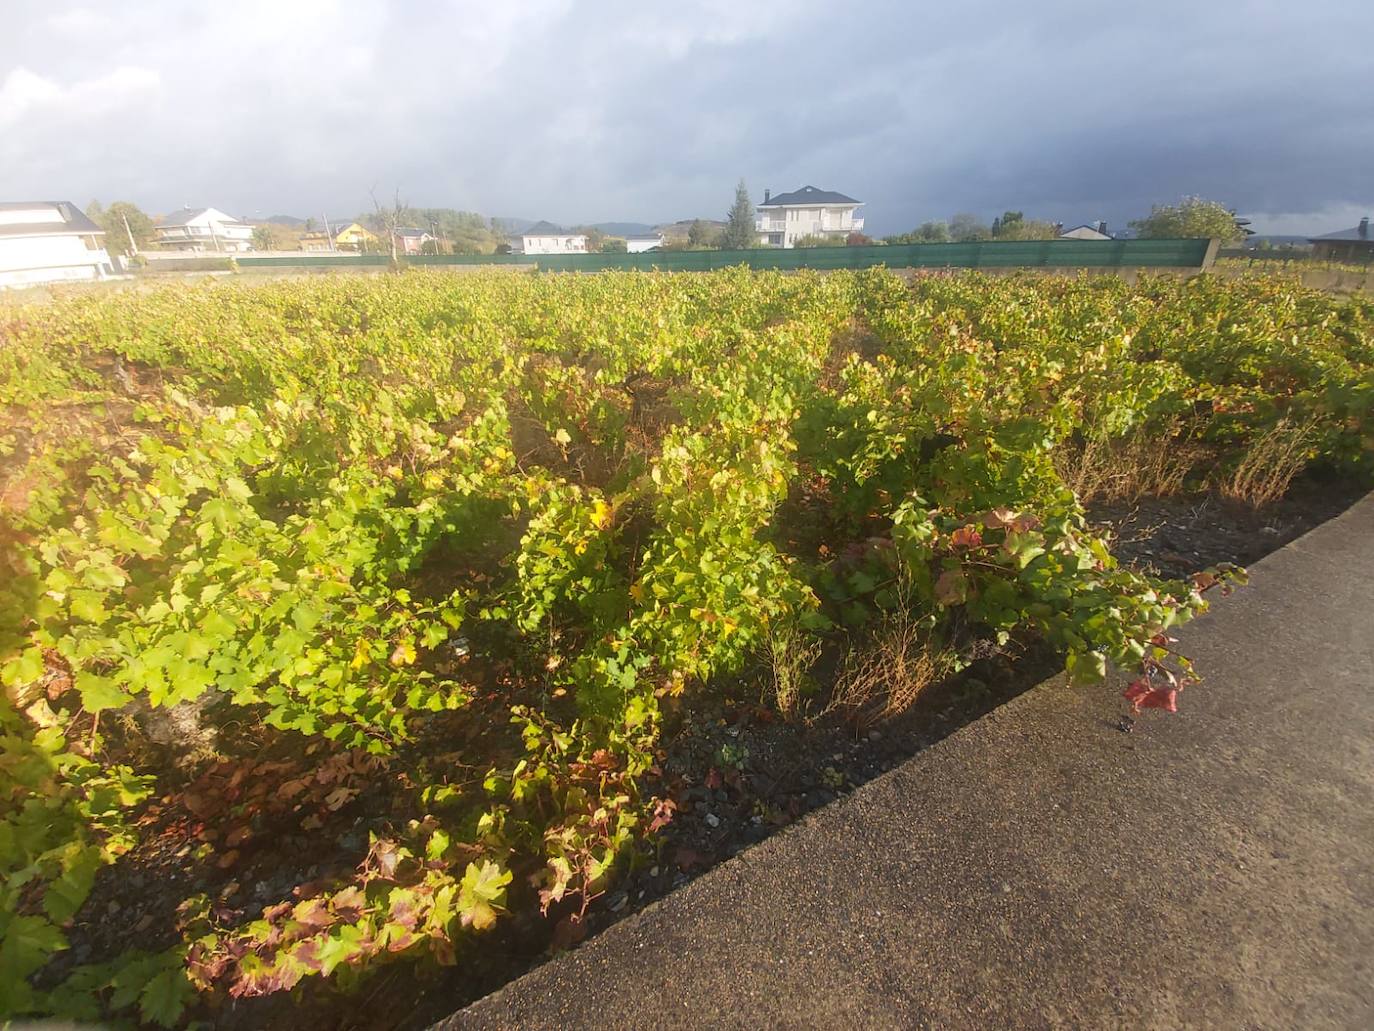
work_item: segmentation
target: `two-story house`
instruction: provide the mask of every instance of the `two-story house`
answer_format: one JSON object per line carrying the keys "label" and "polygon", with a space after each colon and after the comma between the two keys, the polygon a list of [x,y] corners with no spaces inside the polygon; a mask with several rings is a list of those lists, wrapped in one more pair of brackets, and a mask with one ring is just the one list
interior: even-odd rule
{"label": "two-story house", "polygon": [[842,245],[849,233],[862,231],[865,219],[854,215],[861,202],[840,193],[807,185],[798,190],[773,197],[769,190],[765,190],[763,202],[758,207],[756,226],[760,245],[787,248],[793,247],[797,240],[810,236],[833,238],[836,245]]}
{"label": "two-story house", "polygon": [[243,252],[251,249],[253,226],[215,208],[185,209],[168,216],[163,222],[155,227],[156,241],[163,249],[196,252]]}
{"label": "two-story house", "polygon": [[70,202],[32,201],[28,202],[0,202],[0,288],[50,282],[102,279],[116,273],[104,244],[104,231]]}

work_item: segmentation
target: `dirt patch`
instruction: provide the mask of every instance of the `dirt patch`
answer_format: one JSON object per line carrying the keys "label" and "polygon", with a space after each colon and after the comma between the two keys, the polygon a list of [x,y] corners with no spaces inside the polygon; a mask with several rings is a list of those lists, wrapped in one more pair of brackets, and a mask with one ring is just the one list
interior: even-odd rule
{"label": "dirt patch", "polygon": [[1228,500],[1217,494],[1142,499],[1132,503],[1101,503],[1088,506],[1090,521],[1109,530],[1114,535],[1113,551],[1121,560],[1159,576],[1176,579],[1221,561],[1249,565],[1347,509],[1366,492],[1364,487],[1307,477],[1296,482],[1284,498],[1258,509]]}

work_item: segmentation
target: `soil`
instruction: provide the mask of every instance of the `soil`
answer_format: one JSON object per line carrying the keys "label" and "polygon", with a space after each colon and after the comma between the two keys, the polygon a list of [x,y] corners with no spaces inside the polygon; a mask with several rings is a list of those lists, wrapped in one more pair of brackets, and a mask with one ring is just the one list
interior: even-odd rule
{"label": "soil", "polygon": [[[562,914],[521,913],[501,922],[451,968],[404,963],[382,969],[349,994],[317,979],[304,981],[297,994],[227,1002],[217,1013],[205,1014],[217,1027],[419,1028],[427,1026],[550,958],[550,943],[571,944],[648,905],[717,864],[916,754],[1061,669],[1061,660],[1044,646],[1029,645],[1011,654],[990,650],[959,674],[929,687],[908,712],[881,725],[861,728],[842,721],[784,722],[756,699],[713,690],[683,697],[668,717],[657,780],[645,792],[673,799],[677,809],[609,892],[593,901],[580,923]],[[170,926],[170,911],[193,890],[207,890],[223,904],[251,908],[287,896],[290,886],[353,863],[372,826],[394,814],[391,800],[359,773],[357,797],[334,812],[325,801],[314,800],[330,847],[309,846],[300,836],[278,839],[290,854],[271,861],[269,847],[259,862],[232,874],[196,860],[191,837],[167,832],[147,844],[146,863],[132,878],[101,877],[72,936],[74,963],[128,945],[128,932]],[[1135,503],[1089,505],[1089,519],[1112,532],[1115,553],[1127,563],[1173,579],[1224,561],[1247,565],[1341,512],[1364,492],[1350,485],[1305,478],[1278,502],[1257,510],[1210,497],[1145,498]],[[266,748],[262,759],[280,764],[279,780],[297,775],[295,768]],[[1124,702],[1104,694],[1103,709],[1125,713]],[[263,845],[275,838],[268,828],[253,828]],[[139,941],[150,949],[170,942]]]}

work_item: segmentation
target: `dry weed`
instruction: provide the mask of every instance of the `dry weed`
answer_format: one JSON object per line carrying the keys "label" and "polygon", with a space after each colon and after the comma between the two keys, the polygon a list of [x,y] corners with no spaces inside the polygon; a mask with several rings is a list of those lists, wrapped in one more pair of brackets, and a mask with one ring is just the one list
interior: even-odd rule
{"label": "dry weed", "polygon": [[840,712],[861,726],[869,726],[899,715],[911,707],[925,689],[949,671],[949,654],[934,647],[926,630],[905,606],[883,616],[877,628],[863,645],[851,648],[837,671],[833,694],[825,712]]}
{"label": "dry weed", "polygon": [[1286,493],[1293,479],[1306,466],[1313,428],[1313,422],[1292,423],[1285,419],[1254,440],[1232,471],[1217,475],[1216,485],[1219,492],[1226,498],[1259,507],[1279,499]]}
{"label": "dry weed", "polygon": [[1081,446],[1066,446],[1055,451],[1055,464],[1060,476],[1082,501],[1135,501],[1145,496],[1170,496],[1181,492],[1188,476],[1207,455],[1207,450],[1186,431],[1175,425],[1159,433],[1146,433],[1142,429],[1124,438],[1113,439],[1090,438]]}
{"label": "dry weed", "polygon": [[768,648],[771,671],[771,685],[777,710],[787,719],[795,718],[800,712],[801,700],[807,676],[821,654],[821,645],[819,641],[806,635],[800,628],[791,623],[774,629],[769,635]]}

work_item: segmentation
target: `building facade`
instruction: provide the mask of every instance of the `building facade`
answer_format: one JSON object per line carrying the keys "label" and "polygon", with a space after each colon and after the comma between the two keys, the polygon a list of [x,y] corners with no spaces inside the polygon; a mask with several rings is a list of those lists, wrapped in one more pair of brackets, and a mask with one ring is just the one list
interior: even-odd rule
{"label": "building facade", "polygon": [[546,221],[540,221],[531,226],[518,236],[512,239],[512,251],[516,253],[533,254],[571,254],[587,252],[587,238],[584,234],[572,232]]}
{"label": "building facade", "polygon": [[808,185],[798,190],[774,197],[765,189],[764,201],[758,206],[756,222],[759,243],[764,246],[792,248],[799,239],[818,236],[832,239],[837,246],[843,244],[850,233],[863,231],[864,219],[855,213],[862,202],[835,191],[824,190]]}
{"label": "building facade", "polygon": [[46,283],[99,280],[116,274],[116,269],[104,246],[104,231],[69,201],[0,202],[0,288]]}
{"label": "building facade", "polygon": [[435,237],[427,230],[416,227],[403,227],[395,229],[394,236],[397,253],[410,256],[422,254],[426,243],[435,242]]}
{"label": "building facade", "polygon": [[660,233],[644,234],[630,235],[625,237],[627,253],[643,253],[661,247],[664,242],[664,236]]}
{"label": "building facade", "polygon": [[244,252],[252,249],[252,225],[214,208],[186,209],[168,216],[155,230],[157,243],[164,249],[192,252]]}
{"label": "building facade", "polygon": [[334,251],[350,253],[378,250],[377,236],[358,222],[352,222],[333,227],[330,233],[319,231],[307,233],[301,238],[301,250],[313,252],[329,252]]}
{"label": "building facade", "polygon": [[1318,259],[1342,262],[1367,262],[1374,261],[1374,239],[1370,232],[1369,218],[1365,216],[1356,227],[1310,239],[1314,250],[1314,257]]}

